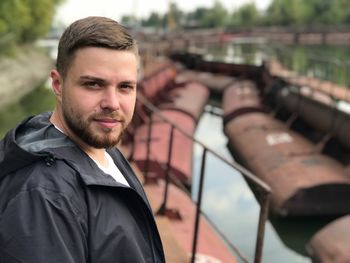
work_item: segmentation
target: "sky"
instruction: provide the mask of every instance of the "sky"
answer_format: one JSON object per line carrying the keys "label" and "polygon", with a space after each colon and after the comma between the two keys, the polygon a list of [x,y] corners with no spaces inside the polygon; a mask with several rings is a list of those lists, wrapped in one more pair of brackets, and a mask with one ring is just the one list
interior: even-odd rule
{"label": "sky", "polygon": [[[166,12],[170,1],[177,4],[178,8],[186,12],[190,12],[199,7],[212,7],[215,1],[216,0],[66,0],[58,9],[55,21],[67,25],[76,20],[91,15],[104,16],[112,18],[118,21],[120,21],[123,15],[136,15],[137,18],[144,18],[149,16],[151,12],[156,12],[162,14]],[[272,0],[219,0],[230,12],[242,5],[249,2],[254,2],[258,9],[265,9]]]}

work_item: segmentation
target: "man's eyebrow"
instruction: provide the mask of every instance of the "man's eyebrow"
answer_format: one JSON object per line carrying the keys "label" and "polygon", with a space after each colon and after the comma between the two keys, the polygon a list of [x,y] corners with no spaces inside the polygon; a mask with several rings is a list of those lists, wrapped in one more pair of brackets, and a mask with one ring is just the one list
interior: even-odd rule
{"label": "man's eyebrow", "polygon": [[[79,77],[79,81],[92,81],[100,83],[107,83],[108,81],[102,78],[97,77],[89,75],[83,75]],[[122,81],[118,84],[127,85],[131,85],[135,86],[137,85],[137,81],[133,80],[124,80],[126,81]]]}
{"label": "man's eyebrow", "polygon": [[136,85],[137,83],[137,81],[127,80],[125,81],[123,81],[119,84],[121,84]]}
{"label": "man's eyebrow", "polygon": [[82,75],[84,76],[80,76],[79,79],[80,80],[91,81],[102,82],[100,83],[105,82],[106,82],[104,79],[88,75]]}

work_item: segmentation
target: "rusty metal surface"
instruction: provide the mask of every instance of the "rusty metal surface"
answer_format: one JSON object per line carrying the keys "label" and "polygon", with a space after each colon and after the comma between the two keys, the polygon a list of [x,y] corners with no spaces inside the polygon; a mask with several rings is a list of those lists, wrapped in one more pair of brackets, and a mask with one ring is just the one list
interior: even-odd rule
{"label": "rusty metal surface", "polygon": [[226,88],[223,95],[222,104],[223,114],[223,118],[224,124],[240,115],[245,114],[251,112],[256,112],[265,111],[264,107],[260,101],[260,97],[259,92],[254,82],[249,80],[237,80]]}
{"label": "rusty metal surface", "polygon": [[350,114],[339,110],[335,110],[335,102],[329,102],[330,98],[321,97],[312,95],[314,93],[306,94],[301,90],[296,92],[286,90],[280,93],[278,97],[279,103],[290,112],[297,112],[304,121],[319,131],[326,132],[331,132],[340,142],[344,146],[350,149],[350,138],[349,134],[350,126]]}
{"label": "rusty metal surface", "polygon": [[190,70],[186,70],[182,72],[181,72],[176,76],[175,80],[177,83],[181,83],[185,82],[192,81],[198,82],[208,87],[210,90],[218,92],[222,92],[228,85],[234,81],[234,78],[225,75],[219,74],[215,74],[208,72],[194,71]]}
{"label": "rusty metal surface", "polygon": [[[238,153],[242,160],[253,172],[267,183],[272,189],[272,210],[277,213],[283,215],[323,215],[330,214],[339,215],[350,212],[350,208],[345,200],[350,199],[350,179],[346,173],[343,165],[328,157],[317,153],[314,149],[314,145],[298,134],[289,130],[282,124],[278,125],[276,120],[271,119],[271,126],[269,127],[267,122],[270,117],[260,113],[251,113],[236,118],[228,123],[225,127],[225,133],[229,139],[230,146]],[[267,119],[260,125],[255,120],[257,115],[261,118],[265,117]]]}
{"label": "rusty metal surface", "polygon": [[176,72],[175,68],[171,66],[167,66],[167,67],[161,69],[151,75],[147,78],[142,80],[140,84],[140,90],[143,94],[145,96],[149,99],[153,99],[157,96],[159,92],[167,87],[167,84],[175,78]]}
{"label": "rusty metal surface", "polygon": [[193,119],[197,122],[202,114],[209,98],[209,92],[208,88],[203,85],[199,83],[194,82],[190,82],[185,84],[167,91],[164,97],[159,104],[155,105],[161,109],[172,109],[181,111],[186,113],[193,117]]}
{"label": "rusty metal surface", "polygon": [[[160,177],[164,177],[165,173],[157,162],[165,166],[167,163],[171,125],[161,120],[158,116],[153,116],[152,128],[150,146],[149,171]],[[179,131],[175,131],[172,153],[171,170],[179,180],[183,182],[187,185],[191,185],[192,173],[192,164],[193,142]],[[134,139],[135,146],[134,148],[133,159],[143,171],[146,163],[147,155],[147,143],[148,125],[144,124],[137,128]],[[161,114],[170,120],[176,123],[190,134],[193,134],[195,129],[195,121],[187,114],[175,110],[162,110]]]}
{"label": "rusty metal surface", "polygon": [[[350,198],[350,177],[346,174],[345,167],[338,162],[317,152],[314,144],[299,134],[289,129],[285,124],[262,112],[250,112],[250,113],[237,115],[225,124],[224,131],[229,140],[229,144],[235,153],[236,157],[254,173],[269,185],[272,189],[273,194],[271,199],[272,211],[277,214],[284,216],[291,215],[297,216],[306,215],[342,215],[350,212],[350,208],[345,201]],[[223,111],[227,112],[233,108],[235,112],[251,103],[251,98],[247,98],[248,103],[239,94],[227,91],[224,95]],[[235,102],[234,106],[230,105],[229,101]]]}
{"label": "rusty metal surface", "polygon": [[[269,203],[271,192],[270,187],[259,178],[243,167],[237,163],[224,158],[219,154],[213,151],[208,148],[204,144],[197,140],[186,130],[175,122],[172,122],[173,127],[176,127],[176,130],[180,131],[184,136],[194,142],[199,146],[208,151],[213,155],[234,169],[240,171],[249,184],[250,184],[256,189],[258,194],[256,196],[261,205],[259,216],[259,220],[257,234],[255,256],[254,262],[261,262],[262,251],[264,238],[265,226],[269,209]],[[162,113],[158,109],[146,99],[142,94],[138,94],[138,101],[144,105],[149,111],[158,116],[159,121],[167,121],[164,116],[157,115]],[[239,251],[224,237],[223,233],[219,231],[222,238],[226,240],[231,249],[235,250],[238,256],[240,256],[243,261],[247,262]],[[150,134],[153,130],[148,129]],[[165,188],[164,193],[167,192]],[[146,168],[145,171],[149,171]]]}
{"label": "rusty metal surface", "polygon": [[330,223],[324,227],[313,236],[310,241],[307,245],[307,250],[309,254],[312,258],[314,263],[346,263],[350,262],[350,215],[347,215],[336,220]]}
{"label": "rusty metal surface", "polygon": [[[171,220],[171,226],[174,234],[181,245],[188,253],[189,257],[187,262],[190,262],[190,256],[192,249],[192,241],[194,229],[194,224],[193,224],[195,217],[196,206],[189,196],[188,196],[177,187],[170,183],[169,189],[168,208],[178,211],[180,213],[182,220]],[[197,247],[198,259],[199,263],[200,256],[202,255],[203,262],[216,262],[218,261],[224,263],[233,263],[238,262],[237,257],[230,252],[223,240],[214,230],[212,226],[205,217],[201,214],[200,225],[200,234]],[[144,186],[152,207],[155,211],[160,205],[161,197],[164,190],[164,181],[160,180],[158,184],[149,184]],[[205,259],[204,255],[208,255]],[[154,207],[158,207],[155,210]]]}

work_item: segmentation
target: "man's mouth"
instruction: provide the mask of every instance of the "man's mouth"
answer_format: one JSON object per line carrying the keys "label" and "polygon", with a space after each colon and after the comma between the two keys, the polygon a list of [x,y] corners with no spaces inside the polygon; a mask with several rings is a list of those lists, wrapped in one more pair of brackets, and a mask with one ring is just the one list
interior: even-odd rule
{"label": "man's mouth", "polygon": [[123,124],[123,121],[118,119],[108,118],[95,118],[94,121],[99,125],[104,128],[112,129]]}

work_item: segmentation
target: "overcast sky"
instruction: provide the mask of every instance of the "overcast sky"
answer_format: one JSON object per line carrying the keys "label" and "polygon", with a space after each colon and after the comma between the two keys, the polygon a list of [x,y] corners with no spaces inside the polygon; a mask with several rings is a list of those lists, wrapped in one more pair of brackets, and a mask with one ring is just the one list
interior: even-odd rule
{"label": "overcast sky", "polygon": [[[59,7],[56,18],[56,21],[60,21],[66,25],[80,18],[91,15],[106,16],[115,19],[119,21],[123,15],[128,15],[132,14],[137,16],[138,18],[143,17],[148,17],[151,12],[154,11],[163,14],[167,11],[168,5],[170,0],[67,0]],[[216,0],[172,0],[172,2],[176,3],[180,10],[187,12],[193,11],[198,7],[211,7]],[[272,0],[219,0],[230,12],[236,8],[248,2],[254,2],[259,9],[265,9]]]}

